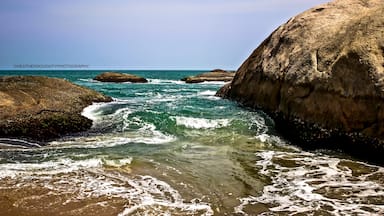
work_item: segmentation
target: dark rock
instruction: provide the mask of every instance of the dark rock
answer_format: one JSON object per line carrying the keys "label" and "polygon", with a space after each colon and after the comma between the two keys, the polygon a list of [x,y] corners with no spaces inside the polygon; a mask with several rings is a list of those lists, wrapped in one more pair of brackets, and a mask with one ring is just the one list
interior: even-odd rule
{"label": "dark rock", "polygon": [[235,74],[234,72],[226,71],[220,69],[216,69],[209,72],[204,73],[194,76],[186,77],[182,79],[181,80],[181,81],[185,81],[187,83],[199,83],[207,81],[219,81],[228,82],[232,80]]}
{"label": "dark rock", "polygon": [[100,74],[93,79],[98,81],[105,82],[114,82],[118,83],[122,82],[141,83],[147,83],[148,81],[148,80],[142,77],[136,76],[137,75],[128,74],[113,72],[105,72],[101,74]]}
{"label": "dark rock", "polygon": [[0,78],[0,137],[22,137],[34,140],[44,141],[70,133],[80,132],[89,129],[92,125],[92,121],[86,118],[81,115],[82,110],[93,102],[108,102],[112,99],[97,92],[71,83],[62,79],[32,76],[6,76]]}
{"label": "dark rock", "polygon": [[226,84],[218,90],[215,96],[222,97],[226,97],[226,96],[229,92],[231,88],[231,83],[228,83]]}
{"label": "dark rock", "polygon": [[383,0],[337,0],[314,8],[292,18],[273,32],[251,55],[238,70],[231,84],[224,87],[219,91],[218,95],[235,100],[247,106],[262,109],[274,117],[278,129],[289,138],[306,146],[318,147],[322,145],[339,148],[349,151],[358,151],[362,149],[384,153],[384,4]]}

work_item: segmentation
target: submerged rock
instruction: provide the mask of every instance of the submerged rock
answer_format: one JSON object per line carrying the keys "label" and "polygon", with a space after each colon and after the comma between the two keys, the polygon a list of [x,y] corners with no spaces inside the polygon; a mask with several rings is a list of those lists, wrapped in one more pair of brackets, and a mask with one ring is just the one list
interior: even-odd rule
{"label": "submerged rock", "polygon": [[0,137],[22,137],[37,140],[46,140],[70,133],[80,132],[89,129],[92,125],[92,121],[86,118],[81,115],[82,110],[93,102],[106,102],[111,101],[111,98],[103,95],[93,90],[73,84],[67,81],[62,79],[32,76],[5,76],[0,78]]}
{"label": "submerged rock", "polygon": [[105,82],[116,82],[118,83],[123,82],[142,83],[147,83],[148,81],[148,80],[142,77],[136,76],[137,75],[128,74],[113,72],[105,72],[101,74],[100,74],[93,79],[98,81]]}
{"label": "submerged rock", "polygon": [[231,84],[225,86],[217,93],[223,97],[235,100],[247,106],[262,109],[274,117],[277,129],[288,138],[307,147],[334,147],[356,152],[368,150],[372,153],[384,154],[384,0],[335,0],[335,1],[310,9],[292,18],[273,32],[251,55],[239,68]]}
{"label": "submerged rock", "polygon": [[181,81],[185,81],[187,83],[199,83],[207,81],[221,81],[228,82],[232,80],[235,74],[234,72],[225,71],[220,69],[216,69],[209,72],[204,73],[194,76],[184,77],[186,78],[181,79]]}

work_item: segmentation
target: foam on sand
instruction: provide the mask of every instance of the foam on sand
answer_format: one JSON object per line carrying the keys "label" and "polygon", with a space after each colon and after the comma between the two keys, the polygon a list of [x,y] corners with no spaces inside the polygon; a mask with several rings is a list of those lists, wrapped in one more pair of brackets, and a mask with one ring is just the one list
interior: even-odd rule
{"label": "foam on sand", "polygon": [[[261,151],[255,154],[259,159],[256,165],[260,168],[259,173],[271,179],[271,184],[266,185],[261,196],[257,197],[250,196],[250,197],[241,198],[241,205],[235,208],[235,212],[247,215],[244,211],[246,206],[262,203],[270,206],[269,211],[278,214],[312,214],[316,211],[334,215],[384,215],[384,188],[379,176],[384,176],[384,168],[363,163],[324,156],[312,153],[297,152]],[[353,172],[351,168],[359,167],[360,173]]]}
{"label": "foam on sand", "polygon": [[[185,201],[179,192],[172,187],[167,183],[151,176],[145,175],[133,175],[129,174],[129,167],[133,159],[128,157],[119,159],[97,158],[77,161],[72,159],[66,158],[44,162],[40,164],[23,163],[15,164],[0,164],[1,173],[0,174],[1,189],[11,190],[23,187],[40,187],[49,192],[35,195],[18,197],[15,204],[28,208],[29,200],[47,200],[53,194],[58,196],[52,200],[53,204],[66,205],[83,201],[94,202],[98,203],[98,200],[106,200],[102,202],[113,202],[113,199],[125,200],[124,208],[118,215],[122,216],[134,214],[143,215],[151,215],[162,211],[164,215],[178,214],[176,215],[213,215],[213,212],[209,204],[203,202]],[[32,208],[39,207],[38,201]],[[52,203],[41,203],[41,205],[49,205]],[[64,201],[59,197],[65,197]],[[18,181],[18,185],[13,183]]]}

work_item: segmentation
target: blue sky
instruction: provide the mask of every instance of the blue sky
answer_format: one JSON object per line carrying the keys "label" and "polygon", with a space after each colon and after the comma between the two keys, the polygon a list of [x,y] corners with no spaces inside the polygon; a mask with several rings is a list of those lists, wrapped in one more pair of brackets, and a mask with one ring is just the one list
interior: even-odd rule
{"label": "blue sky", "polygon": [[285,22],[292,16],[316,5],[327,2],[326,0],[145,0],[42,0],[0,0],[0,68],[12,67],[18,64],[53,65],[51,64],[88,65],[92,68],[159,69],[211,69],[216,68],[237,69],[248,56],[276,27]]}

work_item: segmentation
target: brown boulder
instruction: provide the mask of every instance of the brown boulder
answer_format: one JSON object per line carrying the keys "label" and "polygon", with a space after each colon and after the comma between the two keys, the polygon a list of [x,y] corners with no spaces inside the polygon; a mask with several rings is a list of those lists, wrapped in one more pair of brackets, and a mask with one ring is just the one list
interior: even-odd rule
{"label": "brown boulder", "polygon": [[315,146],[319,144],[332,145],[346,149],[356,145],[364,148],[379,149],[383,152],[384,128],[384,0],[336,0],[331,2],[308,10],[303,13],[292,18],[273,32],[251,55],[239,68],[231,84],[220,90],[218,95],[238,101],[248,106],[262,109],[273,116],[276,122],[276,126],[281,132],[297,142]]}
{"label": "brown boulder", "polygon": [[115,72],[105,72],[101,74],[100,74],[93,79],[102,82],[114,82],[118,83],[123,82],[142,83],[146,83],[148,82],[145,78],[130,74],[119,73]]}
{"label": "brown boulder", "polygon": [[216,69],[209,72],[204,73],[194,76],[184,77],[186,78],[181,79],[181,81],[185,81],[187,83],[199,83],[207,81],[219,81],[228,82],[232,80],[235,74],[234,72],[225,71],[220,69]]}
{"label": "brown boulder", "polygon": [[93,102],[106,102],[111,101],[111,98],[103,95],[93,90],[73,84],[67,81],[62,79],[32,76],[5,76],[0,78],[0,137],[22,137],[37,140],[47,140],[58,137],[65,134],[83,131],[91,127],[92,121],[86,118],[81,115],[82,110]]}

